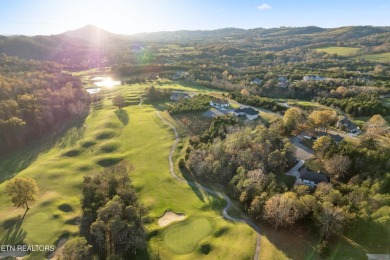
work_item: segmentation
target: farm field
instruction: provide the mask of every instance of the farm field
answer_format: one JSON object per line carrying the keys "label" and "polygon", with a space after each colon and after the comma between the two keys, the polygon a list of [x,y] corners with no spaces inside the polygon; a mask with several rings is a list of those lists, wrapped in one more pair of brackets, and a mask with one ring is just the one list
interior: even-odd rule
{"label": "farm field", "polygon": [[[29,244],[56,244],[60,237],[76,235],[81,212],[80,207],[82,177],[125,159],[135,167],[130,176],[143,204],[150,209],[150,216],[154,221],[147,227],[150,235],[149,248],[163,259],[192,259],[202,257],[213,259],[232,257],[236,259],[250,259],[254,255],[256,236],[255,232],[245,224],[238,224],[226,221],[222,218],[220,212],[225,203],[222,199],[214,197],[176,181],[170,175],[168,165],[168,154],[173,142],[173,133],[157,116],[155,108],[150,105],[138,106],[139,95],[150,83],[119,86],[102,92],[106,97],[103,103],[92,110],[86,121],[76,123],[61,135],[49,137],[14,154],[0,161],[1,175],[0,193],[3,193],[5,184],[4,180],[16,174],[19,168],[18,176],[31,177],[35,179],[40,189],[38,201],[32,205],[21,227],[22,231],[19,237]],[[15,208],[7,197],[0,196],[0,212],[8,212],[0,215],[0,239],[5,238],[7,233],[11,231],[19,216],[23,215],[24,210]],[[186,220],[174,223],[164,227],[158,226],[157,222],[167,209],[185,214]],[[112,104],[111,98],[119,93],[125,96],[127,105],[120,114]],[[181,89],[195,92],[200,90],[190,86],[160,82],[155,84],[156,87]],[[200,227],[205,228],[199,235],[188,234],[192,229]],[[184,239],[190,240],[190,247],[177,242]],[[177,229],[181,230],[173,241],[168,234],[176,234]],[[42,258],[44,255],[31,254],[30,259]]]}
{"label": "farm field", "polygon": [[360,48],[347,47],[343,47],[329,46],[331,47],[317,48],[314,50],[321,52],[325,52],[329,54],[336,54],[340,56],[351,56],[355,54]]}
{"label": "farm field", "polygon": [[386,63],[390,62],[390,52],[384,52],[386,53],[373,54],[369,54],[355,57],[358,58],[360,58],[365,59],[371,61],[378,62],[382,62]]}

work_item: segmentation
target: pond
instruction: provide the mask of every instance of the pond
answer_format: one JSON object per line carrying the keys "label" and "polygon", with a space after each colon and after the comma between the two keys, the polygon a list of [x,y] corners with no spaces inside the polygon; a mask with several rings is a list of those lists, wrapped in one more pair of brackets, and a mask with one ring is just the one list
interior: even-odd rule
{"label": "pond", "polygon": [[105,87],[110,88],[114,86],[120,85],[121,83],[121,81],[116,81],[109,77],[95,77],[91,80],[95,82],[94,83],[92,83],[98,87]]}
{"label": "pond", "polygon": [[95,94],[100,92],[101,90],[101,88],[90,88],[85,90],[90,94]]}
{"label": "pond", "polygon": [[86,91],[90,94],[95,94],[100,92],[101,90],[102,92],[102,88],[111,88],[113,87],[121,84],[121,81],[116,81],[109,77],[95,77],[91,79],[91,80],[96,87],[94,87],[86,89]]}

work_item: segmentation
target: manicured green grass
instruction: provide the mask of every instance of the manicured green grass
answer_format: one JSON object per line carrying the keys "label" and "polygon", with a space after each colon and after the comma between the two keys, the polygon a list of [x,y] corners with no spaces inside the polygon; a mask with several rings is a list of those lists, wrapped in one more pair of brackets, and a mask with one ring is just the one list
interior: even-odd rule
{"label": "manicured green grass", "polygon": [[195,250],[201,240],[210,235],[213,229],[213,226],[210,220],[205,218],[198,218],[193,220],[189,221],[182,222],[168,228],[164,233],[164,241],[169,248],[178,254],[186,254],[191,252]]}
{"label": "manicured green grass", "polygon": [[341,47],[332,46],[328,47],[322,48],[317,48],[314,50],[321,52],[325,52],[329,54],[336,54],[340,56],[351,56],[355,54],[360,48],[346,47]]}
{"label": "manicured green grass", "polygon": [[[123,159],[128,160],[135,168],[130,174],[141,201],[150,210],[149,214],[153,221],[147,228],[151,235],[148,243],[149,251],[160,255],[162,259],[197,259],[204,257],[211,259],[251,259],[254,253],[256,237],[255,232],[245,224],[228,222],[222,218],[220,212],[224,205],[224,201],[173,179],[169,172],[168,155],[174,140],[173,132],[157,116],[155,108],[149,104],[139,108],[138,104],[129,105],[123,109],[128,115],[128,123],[124,124],[116,115],[117,108],[113,107],[111,99],[116,94],[130,95],[142,93],[149,84],[121,85],[105,92],[107,96],[100,109],[92,111],[88,118],[57,138],[48,138],[9,156],[0,159],[0,181],[0,194],[4,194],[5,179],[13,175],[33,177],[40,188],[38,201],[32,205],[21,227],[25,234],[24,241],[28,244],[54,244],[61,236],[78,233],[77,218],[81,217],[80,201],[83,176],[91,174]],[[166,245],[162,236],[165,230],[172,226],[158,227],[157,220],[168,209],[184,213],[189,219],[211,219],[215,230],[227,230],[218,236],[210,235],[200,241],[194,250],[185,255],[178,255]],[[8,197],[0,195],[0,240],[8,232],[17,217],[23,215],[25,210],[14,208]],[[167,82],[155,87],[182,89],[195,92],[203,90],[189,85],[182,86],[176,83],[172,86]],[[42,259],[45,254],[41,253],[29,259]]]}
{"label": "manicured green grass", "polygon": [[385,52],[387,53],[374,54],[370,54],[359,56],[355,57],[357,58],[360,58],[376,62],[382,62],[386,63],[390,62],[390,52]]}
{"label": "manicured green grass", "polygon": [[291,106],[297,106],[303,109],[326,109],[335,110],[324,105],[320,104],[316,102],[309,101],[297,100],[288,100],[287,104],[288,103]]}

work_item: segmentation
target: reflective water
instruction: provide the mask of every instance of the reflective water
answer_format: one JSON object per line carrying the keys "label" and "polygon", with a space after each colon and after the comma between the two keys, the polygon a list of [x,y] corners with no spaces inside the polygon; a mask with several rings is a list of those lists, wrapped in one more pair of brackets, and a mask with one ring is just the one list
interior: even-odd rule
{"label": "reflective water", "polygon": [[112,78],[108,77],[96,77],[91,79],[94,81],[94,85],[98,86],[99,87],[105,87],[110,88],[114,86],[120,85],[122,83],[119,81],[113,80]]}
{"label": "reflective water", "polygon": [[100,92],[101,90],[101,88],[90,88],[85,90],[90,94],[95,94]]}

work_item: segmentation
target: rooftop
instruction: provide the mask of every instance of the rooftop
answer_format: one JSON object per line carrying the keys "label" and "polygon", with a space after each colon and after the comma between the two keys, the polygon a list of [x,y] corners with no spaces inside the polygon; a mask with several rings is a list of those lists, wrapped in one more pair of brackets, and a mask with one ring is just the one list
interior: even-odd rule
{"label": "rooftop", "polygon": [[259,112],[256,110],[250,107],[245,107],[247,108],[239,108],[234,110],[233,112],[236,113],[244,113],[250,115],[257,115]]}
{"label": "rooftop", "polygon": [[229,102],[228,101],[224,99],[215,98],[211,100],[213,101],[212,102],[215,104],[229,104]]}
{"label": "rooftop", "polygon": [[313,182],[317,184],[321,182],[329,182],[329,181],[328,177],[323,174],[313,172],[307,169],[309,168],[305,167],[299,171],[300,178],[304,180],[308,180]]}

